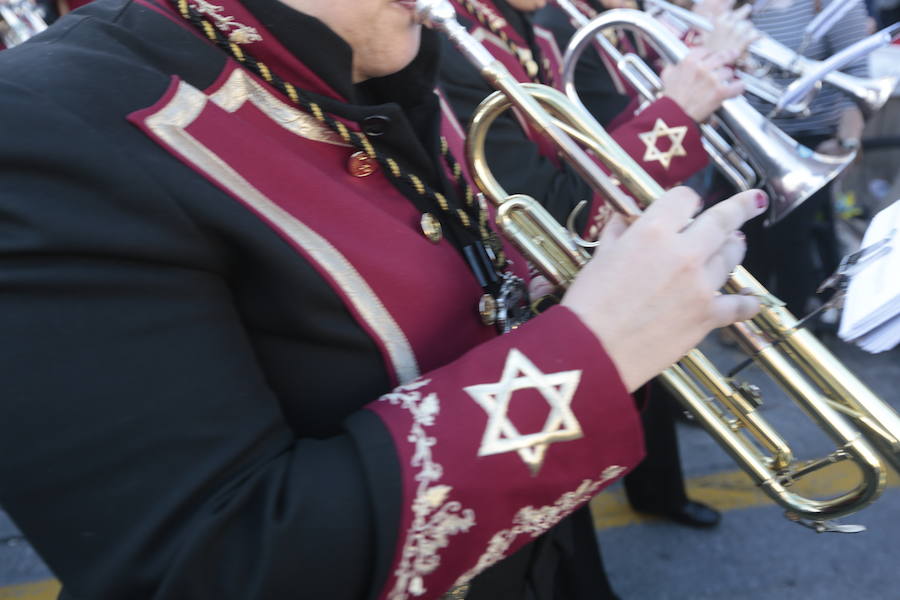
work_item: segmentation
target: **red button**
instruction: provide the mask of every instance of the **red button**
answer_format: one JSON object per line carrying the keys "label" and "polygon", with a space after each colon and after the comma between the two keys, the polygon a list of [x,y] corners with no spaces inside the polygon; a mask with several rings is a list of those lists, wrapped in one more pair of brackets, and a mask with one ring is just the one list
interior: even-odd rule
{"label": "red button", "polygon": [[361,178],[366,177],[374,173],[378,170],[378,164],[375,160],[371,158],[363,151],[355,151],[350,157],[348,161],[348,171],[352,176]]}

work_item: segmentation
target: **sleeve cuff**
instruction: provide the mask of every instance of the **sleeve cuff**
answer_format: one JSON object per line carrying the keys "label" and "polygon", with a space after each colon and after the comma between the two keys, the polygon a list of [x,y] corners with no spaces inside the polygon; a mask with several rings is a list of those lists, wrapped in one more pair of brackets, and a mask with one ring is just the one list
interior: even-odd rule
{"label": "sleeve cuff", "polygon": [[465,582],[547,530],[639,462],[644,453],[639,415],[615,368],[599,341],[570,310],[557,306],[511,333],[476,347],[457,360],[385,395],[370,407],[385,423],[397,447],[404,484],[397,554],[381,598],[399,600],[424,594],[437,595]]}

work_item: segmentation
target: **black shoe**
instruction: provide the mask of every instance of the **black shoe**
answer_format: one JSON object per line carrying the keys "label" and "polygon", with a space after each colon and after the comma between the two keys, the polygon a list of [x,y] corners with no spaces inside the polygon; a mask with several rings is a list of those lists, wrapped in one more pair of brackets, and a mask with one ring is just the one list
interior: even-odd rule
{"label": "black shoe", "polygon": [[721,519],[721,515],[719,511],[705,504],[691,500],[687,500],[684,504],[677,508],[667,511],[661,515],[671,520],[687,526],[698,528],[711,528],[717,526]]}
{"label": "black shoe", "polygon": [[667,519],[688,526],[698,528],[711,528],[717,526],[721,519],[721,514],[715,509],[705,504],[691,500],[687,500],[684,504],[674,508],[670,508],[659,510],[632,505],[635,510]]}

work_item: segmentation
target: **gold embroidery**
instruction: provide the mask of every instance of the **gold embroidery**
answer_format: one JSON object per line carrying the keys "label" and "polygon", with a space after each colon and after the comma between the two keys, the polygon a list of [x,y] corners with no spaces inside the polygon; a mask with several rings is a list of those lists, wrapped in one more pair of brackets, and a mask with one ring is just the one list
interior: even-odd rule
{"label": "gold embroidery", "polygon": [[221,14],[224,10],[223,6],[215,5],[205,0],[191,0],[192,4],[196,11],[202,14],[206,14],[210,19],[214,21],[216,27],[222,31],[228,34],[229,41],[239,44],[246,44],[261,41],[263,39],[255,28],[237,22],[233,16],[225,16]]}
{"label": "gold embroidery", "polygon": [[[687,126],[669,127],[663,120],[658,118],[651,131],[639,134],[639,137],[646,147],[646,151],[643,158],[644,161],[659,161],[665,169],[668,169],[674,157],[687,155],[682,143],[687,133]],[[668,151],[662,153],[657,146],[658,139],[663,136],[669,137],[671,145]]]}
{"label": "gold embroidery", "polygon": [[[571,408],[571,403],[580,381],[581,371],[577,370],[548,374],[544,374],[521,352],[515,348],[510,350],[500,379],[497,383],[469,386],[463,389],[488,413],[488,420],[478,454],[484,456],[516,451],[534,475],[540,470],[550,443],[573,440],[583,437],[583,432]],[[529,434],[521,434],[507,415],[514,392],[525,389],[536,389],[551,408],[541,431]]]}
{"label": "gold embroidery", "polygon": [[439,550],[449,545],[449,536],[469,530],[476,523],[473,509],[463,509],[461,503],[448,499],[453,488],[448,485],[435,484],[443,477],[443,467],[433,460],[431,448],[438,442],[435,438],[427,435],[425,428],[433,426],[440,409],[440,403],[436,394],[430,393],[423,398],[420,389],[430,383],[430,380],[420,380],[397,388],[379,399],[409,411],[414,419],[407,440],[416,445],[411,462],[412,466],[420,469],[414,478],[417,482],[416,496],[412,504],[413,520],[407,532],[400,558],[400,562],[395,572],[396,582],[388,596],[388,600],[406,600],[410,595],[421,596],[427,591],[424,585],[424,577],[436,570],[440,563]]}
{"label": "gold embroidery", "polygon": [[343,146],[350,146],[341,140],[340,136],[314,117],[282,102],[241,69],[235,69],[229,76],[224,85],[209,97],[213,102],[228,112],[235,112],[247,102],[251,103],[284,128],[303,138]]}
{"label": "gold embroidery", "polygon": [[617,478],[625,471],[624,467],[614,465],[606,468],[597,480],[584,479],[576,490],[563,494],[554,504],[537,508],[526,506],[519,510],[513,519],[513,526],[509,529],[499,531],[490,540],[485,551],[478,560],[475,566],[460,576],[453,586],[464,585],[486,569],[504,558],[517,537],[524,534],[534,538],[551,528],[596,494],[605,483]]}
{"label": "gold embroidery", "polygon": [[167,106],[146,120],[148,128],[207,175],[275,225],[325,269],[347,296],[348,300],[372,331],[382,342],[400,382],[412,381],[420,373],[411,345],[402,330],[364,279],[344,256],[324,238],[269,199],[207,147],[185,130],[200,114],[208,99],[204,93],[185,82],[180,82],[177,92]]}

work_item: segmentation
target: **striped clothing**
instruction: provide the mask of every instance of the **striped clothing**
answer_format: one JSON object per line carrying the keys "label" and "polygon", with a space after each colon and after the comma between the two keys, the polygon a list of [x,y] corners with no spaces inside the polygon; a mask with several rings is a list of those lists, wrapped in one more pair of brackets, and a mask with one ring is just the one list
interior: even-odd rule
{"label": "striped clothing", "polygon": [[[820,134],[833,135],[841,113],[854,101],[835,87],[825,84],[811,105],[811,115],[805,118],[778,118],[773,121],[788,134]],[[795,0],[789,8],[782,9],[768,8],[752,18],[757,29],[792,49],[800,49],[804,28],[816,15],[814,0]],[[820,61],[866,37],[866,7],[861,3],[855,7],[837,24],[818,41],[809,45],[804,53],[806,57]],[[843,71],[852,75],[865,77],[868,73],[867,60],[863,58],[845,67]],[[771,105],[750,95],[750,102],[765,115],[770,111]],[[776,74],[777,83],[790,83],[792,78],[779,79]],[[822,7],[827,6],[829,1],[823,0]],[[830,0],[836,2],[843,2],[847,0]]]}

